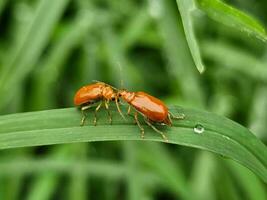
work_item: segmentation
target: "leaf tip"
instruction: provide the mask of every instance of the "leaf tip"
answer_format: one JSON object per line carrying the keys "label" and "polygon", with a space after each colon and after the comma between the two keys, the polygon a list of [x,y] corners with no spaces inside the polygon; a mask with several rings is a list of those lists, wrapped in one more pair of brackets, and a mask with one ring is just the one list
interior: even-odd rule
{"label": "leaf tip", "polygon": [[205,68],[203,64],[201,64],[197,66],[197,68],[200,74],[203,74],[205,72]]}

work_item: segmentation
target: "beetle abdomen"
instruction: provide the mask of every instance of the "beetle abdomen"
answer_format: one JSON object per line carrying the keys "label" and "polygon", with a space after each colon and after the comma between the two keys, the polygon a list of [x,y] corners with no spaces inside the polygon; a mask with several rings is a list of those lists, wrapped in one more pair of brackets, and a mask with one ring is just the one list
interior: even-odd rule
{"label": "beetle abdomen", "polygon": [[149,119],[155,122],[164,122],[168,116],[168,109],[162,101],[144,92],[137,92],[135,95],[135,97],[130,103],[134,108],[143,114]]}
{"label": "beetle abdomen", "polygon": [[83,87],[79,89],[75,95],[74,100],[74,104],[77,105],[82,105],[82,104],[102,98],[102,88],[103,86],[99,84],[92,84]]}

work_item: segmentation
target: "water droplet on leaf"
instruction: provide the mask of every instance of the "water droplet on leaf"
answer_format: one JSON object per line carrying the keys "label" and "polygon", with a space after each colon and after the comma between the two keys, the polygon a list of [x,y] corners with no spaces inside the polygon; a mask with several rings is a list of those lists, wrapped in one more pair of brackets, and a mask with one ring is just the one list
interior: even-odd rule
{"label": "water droplet on leaf", "polygon": [[194,130],[195,133],[199,134],[203,133],[205,129],[204,128],[201,124],[196,124],[193,130]]}

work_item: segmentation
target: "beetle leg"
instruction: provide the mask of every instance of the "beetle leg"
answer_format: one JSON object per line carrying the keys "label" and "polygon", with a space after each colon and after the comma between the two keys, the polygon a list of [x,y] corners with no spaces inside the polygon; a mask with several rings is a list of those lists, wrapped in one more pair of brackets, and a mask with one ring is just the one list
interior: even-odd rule
{"label": "beetle leg", "polygon": [[117,109],[119,113],[122,117],[125,121],[125,117],[122,112],[119,106],[118,99],[117,95],[115,98],[115,104],[116,102]]}
{"label": "beetle leg", "polygon": [[[134,118],[136,117],[131,113],[131,108],[130,104],[128,108],[127,115],[128,115]],[[134,124],[136,124],[136,120],[135,119]]]}
{"label": "beetle leg", "polygon": [[109,110],[109,101],[106,100],[104,103],[105,103],[105,107],[107,111],[109,117],[109,121],[111,125],[112,123],[112,117]]}
{"label": "beetle leg", "polygon": [[130,115],[131,110],[131,106],[129,105],[127,112],[127,115]]}
{"label": "beetle leg", "polygon": [[[128,108],[127,115],[128,115],[134,118],[135,118],[134,114],[131,113],[131,107],[130,104]],[[136,124],[136,120],[135,119],[134,124]]]}
{"label": "beetle leg", "polygon": [[167,115],[169,122],[170,120],[170,125],[171,127],[172,123],[171,115],[172,114],[168,113],[168,117]]}
{"label": "beetle leg", "polygon": [[96,108],[94,114],[94,124],[96,127],[97,119],[97,115],[96,115],[102,104],[102,100],[100,103]]}
{"label": "beetle leg", "polygon": [[84,110],[81,110],[82,114],[82,118],[80,124],[80,126],[83,126],[85,122],[85,120],[87,116],[84,112]]}
{"label": "beetle leg", "polygon": [[180,116],[175,116],[174,114],[169,111],[168,114],[169,120],[172,116],[173,119],[177,119],[180,120],[185,118],[185,115],[183,114],[178,115]]}
{"label": "beetle leg", "polygon": [[136,111],[134,115],[135,121],[140,129],[141,131],[141,138],[144,139],[144,129],[141,125],[138,119],[138,114]]}
{"label": "beetle leg", "polygon": [[161,135],[165,142],[168,142],[168,140],[164,133],[159,130],[149,122],[147,118],[144,118],[144,121],[155,131]]}
{"label": "beetle leg", "polygon": [[85,122],[85,120],[87,116],[84,111],[92,107],[92,105],[88,105],[81,107],[82,118],[80,124],[80,126],[83,126]]}

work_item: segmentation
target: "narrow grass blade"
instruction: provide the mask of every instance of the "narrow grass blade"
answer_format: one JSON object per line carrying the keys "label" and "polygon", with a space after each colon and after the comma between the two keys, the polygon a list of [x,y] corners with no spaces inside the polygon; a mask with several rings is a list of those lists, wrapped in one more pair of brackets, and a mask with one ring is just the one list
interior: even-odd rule
{"label": "narrow grass blade", "polygon": [[77,171],[84,172],[87,176],[90,175],[103,178],[120,179],[125,176],[127,172],[126,168],[122,164],[108,161],[104,160],[100,160],[84,161],[79,161],[73,162],[73,159],[67,159],[61,160],[54,158],[46,158],[44,159],[21,159],[6,161],[1,161],[0,167],[1,171],[0,170],[0,175],[12,176],[16,175],[17,176],[22,174],[31,175],[37,175],[41,173],[44,173],[48,171],[58,173],[67,174],[71,174],[73,171],[73,169],[77,169]]}
{"label": "narrow grass blade", "polygon": [[234,28],[247,33],[250,35],[252,35],[265,42],[267,41],[267,36],[266,31],[262,24],[256,20],[256,19],[241,11],[227,4],[226,4],[219,0],[197,0],[196,2],[198,3],[198,7],[206,13],[209,17],[218,22]]}
{"label": "narrow grass blade", "polygon": [[[117,112],[115,106],[111,106],[111,110],[113,117],[113,124],[109,125],[106,112],[102,111],[98,113],[98,126],[92,126],[93,117],[93,112],[88,112],[88,121],[91,125],[87,125],[79,127],[81,116],[80,112],[73,108],[42,111],[8,115],[0,117],[0,149],[20,147],[78,142],[119,140],[141,140],[138,127],[133,123],[133,119],[129,117],[129,121],[124,121]],[[172,107],[171,110],[174,115],[185,114],[185,119],[181,120],[175,120],[172,127],[169,128],[164,126],[160,128],[166,133],[170,143],[193,147],[208,150],[224,156],[229,157],[239,162],[253,171],[263,180],[267,183],[267,149],[265,145],[252,134],[249,130],[230,120],[207,112]],[[150,128],[144,125],[146,133],[146,140],[155,141],[163,141],[161,137]],[[126,112],[127,106],[122,106],[123,111]],[[198,130],[202,127],[201,131]]]}
{"label": "narrow grass blade", "polygon": [[154,172],[159,175],[163,182],[166,187],[175,194],[185,200],[191,200],[196,199],[192,192],[186,179],[186,175],[182,167],[180,162],[172,158],[169,153],[162,145],[155,143],[146,143],[142,145],[140,143],[138,150],[139,158],[142,163],[149,168],[150,171]]}
{"label": "narrow grass blade", "polygon": [[196,8],[194,0],[176,0],[181,16],[184,28],[186,38],[194,61],[197,68],[200,73],[203,73],[205,69],[204,65],[203,65],[199,47],[198,43],[196,39],[193,27],[193,22],[192,13]]}
{"label": "narrow grass blade", "polygon": [[[81,170],[81,166],[79,169],[79,167],[73,169],[71,175],[71,180],[69,186],[69,195],[70,199],[73,199],[86,200],[88,196],[89,191],[88,184],[88,180],[89,178],[84,170]],[[84,161],[90,162],[90,161],[87,157],[87,149],[88,145],[85,143],[78,143],[72,148],[74,152],[73,152],[75,159],[74,163],[75,162],[86,162]]]}
{"label": "narrow grass blade", "polygon": [[[119,87],[133,88],[134,86],[139,85],[140,88],[143,83],[143,80],[140,75],[137,68],[135,68],[131,61],[127,58],[125,50],[122,45],[121,41],[112,27],[108,27],[107,29],[103,31],[103,37],[105,44],[105,49],[107,53],[108,62],[110,70],[110,72],[116,81],[116,86]],[[127,75],[127,82],[123,81],[125,80],[124,74],[129,75],[128,77]]]}
{"label": "narrow grass blade", "polygon": [[126,26],[123,31],[121,37],[120,42],[123,48],[126,49],[130,47],[137,42],[138,42],[138,40],[145,32],[145,31],[148,27],[150,25],[151,19],[150,15],[149,15],[147,6],[143,6],[137,13],[136,15],[132,16],[132,17],[126,25]]}
{"label": "narrow grass blade", "polygon": [[[212,60],[221,65],[242,73],[256,80],[261,80],[266,81],[267,79],[267,70],[266,65],[264,60],[252,55],[251,54],[250,52],[240,48],[238,48],[230,44],[220,41],[207,40],[202,43],[203,55],[207,58]],[[227,58],[227,62],[226,63],[225,58]]]}
{"label": "narrow grass blade", "polygon": [[[173,6],[176,3],[169,1],[160,0],[156,1],[150,1],[150,10],[156,7],[160,7],[161,12],[159,12],[158,17],[155,18],[157,21],[159,31],[163,39],[163,46],[164,54],[169,61],[169,65],[167,68],[169,72],[172,76],[177,84],[172,85],[173,94],[177,96],[183,96],[185,102],[193,106],[202,107],[204,102],[203,95],[203,91],[200,86],[199,79],[199,75],[195,69],[195,66],[183,31],[182,24],[178,18],[177,9]],[[177,87],[181,87],[181,93],[177,95]]]}
{"label": "narrow grass blade", "polygon": [[241,200],[243,199],[238,191],[237,185],[234,181],[232,177],[228,172],[226,168],[220,165],[217,170],[221,171],[220,172],[218,175],[219,177],[219,181],[216,181],[214,185],[217,187],[217,191],[218,196],[222,197],[222,199]]}
{"label": "narrow grass blade", "polygon": [[[0,93],[2,98],[0,100],[0,108],[3,108],[6,104],[11,96],[15,94],[12,93],[12,88],[21,83],[26,76],[30,73],[46,45],[53,29],[56,25],[62,14],[69,0],[60,0],[56,1],[50,0],[41,0],[38,4],[33,20],[29,28],[26,32],[25,37],[20,41],[18,46],[11,59],[5,65],[5,67],[0,75]],[[49,16],[47,13],[49,10]]]}
{"label": "narrow grass blade", "polygon": [[39,70],[36,71],[33,84],[35,88],[33,92],[32,98],[29,100],[31,109],[44,109],[48,107],[49,103],[53,102],[53,95],[51,92],[63,71],[64,69],[64,64],[72,50],[76,47],[82,42],[84,38],[89,32],[92,23],[93,17],[89,12],[90,11],[86,11],[81,14],[66,28],[67,30],[62,34],[59,40],[55,42],[54,46],[47,56],[44,59]]}
{"label": "narrow grass blade", "polygon": [[129,175],[127,179],[128,192],[128,196],[127,199],[132,200],[138,199],[142,199],[141,196],[143,196],[144,191],[146,187],[141,180],[141,177],[137,176],[138,172],[138,170],[137,165],[138,167],[137,150],[138,150],[137,145],[134,144],[136,143],[124,142],[123,145],[124,155],[125,165],[127,169]]}
{"label": "narrow grass blade", "polygon": [[191,178],[190,182],[192,189],[193,195],[194,193],[198,200],[211,200],[216,199],[215,187],[214,183],[214,179],[216,179],[217,171],[217,165],[216,160],[214,155],[208,152],[207,152],[202,151],[197,154],[193,167],[191,171]]}
{"label": "narrow grass blade", "polygon": [[257,137],[262,139],[266,141],[267,136],[266,132],[267,128],[266,120],[267,122],[267,113],[262,111],[267,109],[267,86],[262,84],[263,85],[258,86],[256,90],[255,91],[254,98],[250,113],[249,120],[249,128]]}
{"label": "narrow grass blade", "polygon": [[[39,173],[32,183],[31,188],[26,198],[28,200],[33,200],[38,199],[43,200],[50,199],[59,184],[59,181],[60,177],[59,173],[48,171],[47,171],[43,173]],[[58,146],[49,156],[53,159],[58,160],[63,160],[67,158],[71,152],[70,151],[69,145]]]}
{"label": "narrow grass blade", "polygon": [[267,198],[267,196],[265,184],[264,184],[250,171],[246,168],[242,166],[235,162],[229,161],[225,163],[227,164],[232,172],[233,176],[235,176],[237,179],[239,183],[237,184],[241,186],[246,197],[250,200],[266,200]]}

